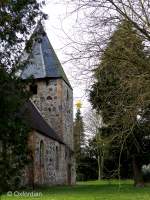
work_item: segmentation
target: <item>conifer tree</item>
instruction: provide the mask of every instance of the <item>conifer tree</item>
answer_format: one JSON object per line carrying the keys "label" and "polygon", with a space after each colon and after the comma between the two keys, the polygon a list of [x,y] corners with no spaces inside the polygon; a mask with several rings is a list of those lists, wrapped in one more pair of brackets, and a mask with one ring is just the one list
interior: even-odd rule
{"label": "conifer tree", "polygon": [[76,154],[77,159],[78,157],[79,156],[80,156],[82,148],[84,144],[84,132],[83,117],[82,119],[80,108],[77,109],[75,120],[74,123],[74,147]]}
{"label": "conifer tree", "polygon": [[150,128],[149,119],[149,111],[150,93],[149,89],[150,79],[150,63],[148,55],[146,52],[142,43],[142,38],[137,35],[136,31],[129,22],[123,21],[118,27],[112,36],[103,54],[99,65],[94,73],[95,81],[90,92],[90,100],[94,108],[101,112],[104,124],[107,126],[106,130],[103,136],[111,143],[111,148],[116,151],[120,152],[118,156],[118,162],[120,163],[122,153],[126,151],[127,158],[132,160],[134,181],[136,185],[143,185],[143,181],[141,173],[141,168],[143,164],[149,162],[148,157],[150,153],[147,144],[146,136],[149,135]]}
{"label": "conifer tree", "polygon": [[82,165],[82,161],[84,145],[84,126],[83,119],[81,115],[80,106],[77,106],[77,110],[75,119],[74,124],[74,149],[75,153],[76,165],[77,179],[78,179],[82,178],[80,176],[80,165]]}

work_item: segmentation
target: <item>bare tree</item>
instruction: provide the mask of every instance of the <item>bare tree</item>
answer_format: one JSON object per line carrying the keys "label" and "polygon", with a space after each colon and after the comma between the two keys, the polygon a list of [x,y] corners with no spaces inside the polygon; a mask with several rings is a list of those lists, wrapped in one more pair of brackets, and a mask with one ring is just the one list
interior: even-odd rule
{"label": "bare tree", "polygon": [[[125,19],[131,22],[134,27],[149,40],[150,40],[150,1],[148,0],[97,0],[78,0],[80,1],[75,0],[71,0],[69,1],[76,4],[76,9],[73,11],[79,11],[79,9],[87,9],[92,11],[93,12],[89,12],[89,17],[92,19],[90,20],[95,19],[95,24],[99,22],[100,22],[106,25],[108,23],[114,23],[119,19]],[[96,14],[99,13],[98,15]]]}
{"label": "bare tree", "polygon": [[76,25],[74,26],[75,34],[71,37],[69,34],[65,33],[68,38],[69,52],[68,50],[69,60],[73,61],[76,66],[80,66],[80,74],[89,74],[92,69],[99,63],[101,55],[103,52],[112,34],[115,30],[117,25],[124,19],[131,22],[135,29],[137,29],[139,34],[143,36],[144,40],[147,42],[144,44],[149,46],[150,38],[150,0],[90,0],[62,0],[67,3],[68,8],[70,4],[70,11],[68,11],[68,16],[71,14],[76,15]]}
{"label": "bare tree", "polygon": [[[80,64],[82,61],[83,65],[83,70],[88,72],[97,66],[98,66],[101,60],[101,56],[103,53],[112,35],[115,30],[117,25],[124,20],[129,22],[132,24],[133,28],[137,30],[137,34],[143,37],[142,38],[146,48],[150,43],[150,0],[135,0],[137,1],[131,0],[67,0],[76,6],[72,13],[77,13],[78,29],[79,34],[80,32],[80,39],[76,40],[72,40],[72,44],[73,53],[69,54],[71,55],[71,59]],[[144,74],[140,74],[139,76],[142,80],[142,86],[145,79]],[[140,58],[135,61],[141,63]],[[127,120],[129,120],[129,116],[127,116]],[[121,59],[117,57],[116,59]],[[86,67],[85,69],[84,64]]]}
{"label": "bare tree", "polygon": [[85,132],[91,137],[95,139],[95,146],[97,154],[97,158],[98,172],[98,180],[101,180],[103,177],[104,159],[105,153],[105,141],[101,138],[101,134],[100,131],[102,127],[103,126],[104,126],[102,122],[102,118],[100,114],[99,114],[94,110],[89,110],[87,114],[86,112],[85,121],[86,121],[85,126]]}

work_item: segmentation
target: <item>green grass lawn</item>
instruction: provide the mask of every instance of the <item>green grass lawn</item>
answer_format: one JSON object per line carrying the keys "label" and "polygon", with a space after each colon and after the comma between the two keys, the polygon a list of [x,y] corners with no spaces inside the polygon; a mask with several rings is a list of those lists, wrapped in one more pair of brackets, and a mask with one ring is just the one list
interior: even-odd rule
{"label": "green grass lawn", "polygon": [[24,196],[26,197],[16,196],[12,195],[12,196],[3,195],[0,200],[6,200],[21,199],[25,200],[30,199],[34,199],[40,200],[38,199],[51,200],[150,200],[150,187],[138,188],[133,187],[133,183],[130,181],[121,181],[119,185],[119,181],[111,180],[113,181],[97,181],[81,182],[76,184],[78,185],[72,187],[62,186],[53,187],[38,189],[34,191],[37,192],[41,192],[43,196],[37,197],[32,197]]}

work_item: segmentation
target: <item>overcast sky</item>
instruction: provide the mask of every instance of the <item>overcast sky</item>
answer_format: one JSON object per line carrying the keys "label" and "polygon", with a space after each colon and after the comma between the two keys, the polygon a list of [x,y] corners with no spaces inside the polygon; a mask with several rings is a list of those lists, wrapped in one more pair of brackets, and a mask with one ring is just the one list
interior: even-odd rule
{"label": "overcast sky", "polygon": [[87,88],[86,83],[88,81],[78,80],[83,78],[78,76],[79,72],[77,73],[76,73],[78,69],[77,66],[73,66],[71,62],[68,62],[64,63],[64,61],[66,61],[65,47],[67,43],[68,45],[68,36],[72,38],[72,35],[76,34],[75,25],[77,20],[77,16],[76,14],[72,15],[69,15],[69,11],[70,11],[67,5],[63,4],[58,4],[52,3],[52,1],[51,0],[47,0],[46,7],[45,5],[44,12],[48,14],[49,18],[45,22],[45,27],[50,41],[59,59],[62,64],[68,78],[73,88],[74,94],[74,114],[75,112],[75,103],[77,100],[81,100],[82,104],[82,114],[84,114],[88,108],[89,104],[87,100],[85,89]]}

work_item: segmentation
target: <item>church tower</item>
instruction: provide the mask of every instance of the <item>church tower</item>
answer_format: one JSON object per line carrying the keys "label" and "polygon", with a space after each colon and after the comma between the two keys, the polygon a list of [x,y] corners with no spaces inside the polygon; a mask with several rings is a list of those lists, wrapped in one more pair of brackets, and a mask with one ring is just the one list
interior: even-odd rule
{"label": "church tower", "polygon": [[31,76],[33,77],[33,82],[30,86],[30,89],[33,94],[32,101],[36,106],[43,117],[50,126],[57,134],[60,138],[69,148],[73,149],[73,92],[72,88],[62,67],[45,32],[42,26],[43,25],[39,25],[34,32],[35,40],[33,44],[32,50],[30,55],[28,55],[28,63],[21,75],[22,78],[25,79]]}

